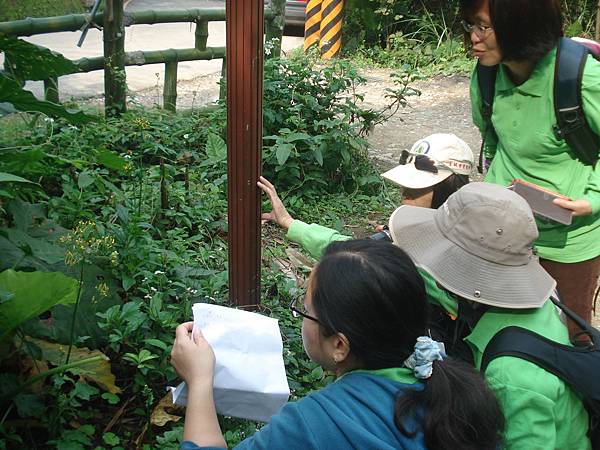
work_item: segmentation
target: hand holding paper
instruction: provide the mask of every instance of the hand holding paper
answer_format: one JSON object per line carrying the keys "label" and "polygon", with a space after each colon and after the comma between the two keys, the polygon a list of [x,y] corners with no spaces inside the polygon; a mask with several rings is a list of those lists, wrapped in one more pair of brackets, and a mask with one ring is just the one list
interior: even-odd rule
{"label": "hand holding paper", "polygon": [[[290,395],[282,355],[283,346],[277,320],[254,313],[221,306],[197,303],[193,306],[194,318],[193,326],[189,322],[178,327],[172,354],[173,365],[182,378],[188,383],[201,384],[203,380],[213,380],[212,374],[214,373],[214,400],[217,411],[221,414],[253,420],[266,421],[284,405]],[[187,405],[188,388],[184,382],[172,389],[174,404]],[[203,330],[194,340],[190,334],[192,327],[194,333],[198,330]]]}
{"label": "hand holding paper", "polygon": [[202,334],[200,329],[193,330],[193,322],[188,322],[178,326],[176,330],[176,337],[171,354],[171,363],[181,378],[190,386],[194,383],[209,383],[212,387],[215,363],[215,358],[213,350]]}

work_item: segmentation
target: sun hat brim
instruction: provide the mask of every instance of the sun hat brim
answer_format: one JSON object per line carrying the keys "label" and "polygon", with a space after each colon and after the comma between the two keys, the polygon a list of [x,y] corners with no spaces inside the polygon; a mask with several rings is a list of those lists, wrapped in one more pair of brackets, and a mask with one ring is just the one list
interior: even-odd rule
{"label": "sun hat brim", "polygon": [[439,169],[437,174],[417,169],[414,164],[407,164],[397,166],[382,174],[381,176],[405,188],[417,189],[421,189],[433,186],[448,178],[454,172],[447,170]]}
{"label": "sun hat brim", "polygon": [[396,209],[390,218],[389,227],[394,243],[404,250],[413,260],[415,264],[430,274],[441,286],[463,298],[480,303],[503,308],[522,309],[541,307],[550,296],[557,283],[540,265],[538,259],[534,256],[526,265],[505,265],[489,261],[468,252],[445,237],[436,225],[434,218],[437,210],[406,205]]}

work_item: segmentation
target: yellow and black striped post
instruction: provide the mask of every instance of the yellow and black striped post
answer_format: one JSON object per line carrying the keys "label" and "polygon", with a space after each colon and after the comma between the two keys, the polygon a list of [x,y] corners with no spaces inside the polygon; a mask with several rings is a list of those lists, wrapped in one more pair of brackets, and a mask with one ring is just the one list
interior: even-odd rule
{"label": "yellow and black striped post", "polygon": [[319,40],[321,23],[321,6],[322,0],[308,0],[306,7],[305,33],[304,44],[304,51],[307,52],[312,45],[318,44]]}
{"label": "yellow and black striped post", "polygon": [[330,59],[338,54],[341,48],[341,36],[342,20],[343,0],[323,0],[321,8],[321,23],[319,41],[319,46],[321,53],[322,59]]}

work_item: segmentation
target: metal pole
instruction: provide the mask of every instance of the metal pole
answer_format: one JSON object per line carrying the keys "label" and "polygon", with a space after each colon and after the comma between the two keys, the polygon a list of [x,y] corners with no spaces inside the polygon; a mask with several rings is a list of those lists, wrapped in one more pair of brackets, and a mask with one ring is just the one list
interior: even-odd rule
{"label": "metal pole", "polygon": [[123,0],[107,0],[105,5],[103,34],[105,69],[104,73],[105,93],[105,116],[117,116],[126,111],[126,88],[125,55],[124,47],[125,33],[123,23]]}
{"label": "metal pole", "polygon": [[262,138],[262,128],[263,18],[264,0],[226,0],[227,30],[226,56],[227,60],[227,97],[228,191],[229,287],[229,300],[236,305],[255,305],[259,303],[260,293],[260,195],[256,184],[260,173]]}

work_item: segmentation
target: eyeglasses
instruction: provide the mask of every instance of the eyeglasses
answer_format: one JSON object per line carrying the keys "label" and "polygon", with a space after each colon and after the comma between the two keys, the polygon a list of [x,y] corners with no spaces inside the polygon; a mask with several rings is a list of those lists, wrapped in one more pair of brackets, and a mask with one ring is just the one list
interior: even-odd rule
{"label": "eyeglasses", "polygon": [[413,154],[406,150],[403,150],[400,157],[399,162],[400,165],[410,164],[413,163],[416,169],[429,172],[434,174],[438,174],[438,164],[432,159],[426,155],[422,154]]}
{"label": "eyeglasses", "polygon": [[312,320],[320,324],[319,320],[314,317],[310,316],[306,311],[304,307],[304,294],[301,294],[292,300],[289,305],[289,309],[291,310],[293,316],[297,318],[302,317],[307,319]]}
{"label": "eyeglasses", "polygon": [[464,30],[469,34],[474,33],[481,39],[485,38],[495,29],[491,28],[493,27],[476,24],[472,24],[465,20],[461,20],[461,24]]}

